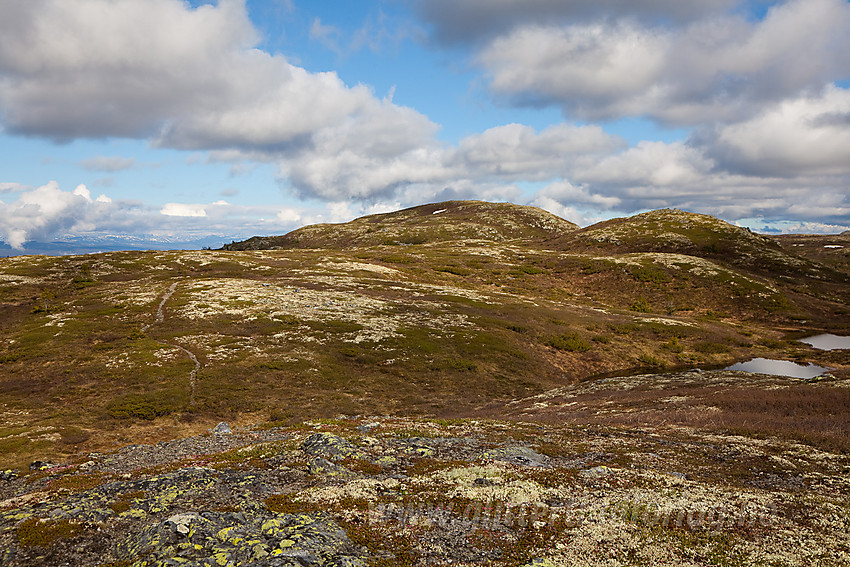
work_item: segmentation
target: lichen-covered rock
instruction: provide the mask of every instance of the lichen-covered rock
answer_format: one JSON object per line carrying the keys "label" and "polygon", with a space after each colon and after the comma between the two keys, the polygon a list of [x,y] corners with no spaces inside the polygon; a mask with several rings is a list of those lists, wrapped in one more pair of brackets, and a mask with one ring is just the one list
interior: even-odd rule
{"label": "lichen-covered rock", "polygon": [[320,457],[316,457],[308,463],[308,472],[314,475],[342,479],[349,479],[358,475],[341,465],[332,462]]}
{"label": "lichen-covered rock", "polygon": [[345,532],[328,515],[321,513],[291,515],[289,514],[252,516],[244,513],[221,513],[204,511],[177,514],[146,528],[141,534],[132,536],[119,546],[119,556],[127,560],[134,560],[133,567],[164,567],[173,565],[199,567],[254,565],[287,566],[362,565],[357,557],[360,552],[352,543]]}
{"label": "lichen-covered rock", "polygon": [[491,460],[502,461],[524,466],[537,467],[548,467],[548,457],[537,452],[527,447],[521,446],[509,446],[490,450],[483,454],[483,458]]}
{"label": "lichen-covered rock", "polygon": [[605,466],[598,466],[586,469],[579,472],[579,475],[584,478],[591,479],[597,479],[606,477],[614,474],[614,470],[609,467]]}
{"label": "lichen-covered rock", "polygon": [[10,469],[8,470],[0,471],[0,481],[10,481],[15,480],[18,476],[18,471]]}
{"label": "lichen-covered rock", "polygon": [[433,457],[436,453],[434,446],[439,440],[428,439],[417,437],[412,437],[398,442],[403,451],[408,454],[424,458],[427,457]]}
{"label": "lichen-covered rock", "polygon": [[336,461],[343,460],[347,458],[363,458],[365,455],[356,447],[344,439],[335,435],[328,433],[323,432],[313,434],[303,441],[301,447],[304,452],[311,455],[325,458],[332,461]]}

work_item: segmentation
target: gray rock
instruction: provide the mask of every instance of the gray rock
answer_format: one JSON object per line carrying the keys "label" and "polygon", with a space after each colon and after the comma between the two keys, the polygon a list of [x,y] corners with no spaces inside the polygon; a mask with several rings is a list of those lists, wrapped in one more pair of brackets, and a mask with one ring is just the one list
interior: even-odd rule
{"label": "gray rock", "polygon": [[368,423],[359,425],[356,429],[362,433],[368,433],[377,428],[380,427],[381,424],[377,422]]}
{"label": "gray rock", "polygon": [[212,429],[212,433],[216,435],[231,434],[232,432],[231,428],[227,422],[221,422]]}
{"label": "gray rock", "polygon": [[603,478],[612,475],[615,471],[609,467],[602,465],[604,466],[598,466],[583,470],[578,473],[582,478],[593,479]]}

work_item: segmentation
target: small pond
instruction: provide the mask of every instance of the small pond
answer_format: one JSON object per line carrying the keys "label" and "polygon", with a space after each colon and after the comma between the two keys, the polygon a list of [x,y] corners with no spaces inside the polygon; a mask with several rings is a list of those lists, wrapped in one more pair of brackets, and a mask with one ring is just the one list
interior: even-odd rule
{"label": "small pond", "polygon": [[814,336],[799,339],[799,341],[810,345],[817,349],[824,350],[841,350],[850,349],[850,336],[840,336],[832,334],[822,334]]}
{"label": "small pond", "polygon": [[806,379],[818,376],[829,371],[831,369],[811,364],[800,364],[789,361],[760,358],[755,358],[748,361],[734,364],[724,369],[727,370],[736,370],[757,373],[785,376]]}

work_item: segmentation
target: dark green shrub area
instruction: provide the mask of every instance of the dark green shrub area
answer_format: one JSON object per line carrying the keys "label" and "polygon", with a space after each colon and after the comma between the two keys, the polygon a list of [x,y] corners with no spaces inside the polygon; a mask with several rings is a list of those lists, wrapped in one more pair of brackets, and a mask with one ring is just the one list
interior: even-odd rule
{"label": "dark green shrub area", "polygon": [[671,281],[672,279],[668,274],[661,270],[653,267],[640,266],[631,269],[630,272],[633,278],[638,281],[656,283],[666,283]]}
{"label": "dark green shrub area", "polygon": [[591,345],[576,333],[567,333],[550,337],[545,340],[544,344],[559,350],[571,352],[585,352],[591,350]]}
{"label": "dark green shrub area", "polygon": [[137,419],[150,420],[169,414],[178,409],[173,401],[167,400],[162,397],[147,396],[139,395],[132,395],[115,401],[108,406],[107,411],[110,417],[121,419],[128,419],[133,418]]}

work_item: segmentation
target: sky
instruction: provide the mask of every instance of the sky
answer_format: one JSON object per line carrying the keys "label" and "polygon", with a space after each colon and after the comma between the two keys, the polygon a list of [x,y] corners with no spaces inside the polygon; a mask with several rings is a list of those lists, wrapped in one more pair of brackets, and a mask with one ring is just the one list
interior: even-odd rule
{"label": "sky", "polygon": [[536,205],[584,226],[600,220],[668,206],[708,214],[765,232],[835,233],[850,229],[850,0],[233,0],[0,0],[0,241],[20,252],[31,242],[111,236],[187,240],[213,235],[225,242],[253,235],[282,234],[307,223],[347,221],[358,216],[451,199],[476,199]]}

